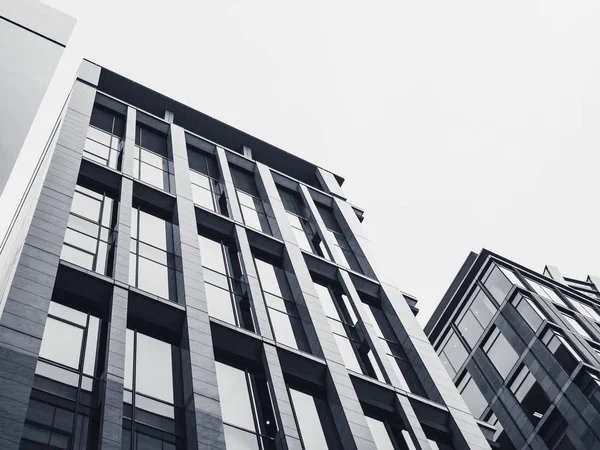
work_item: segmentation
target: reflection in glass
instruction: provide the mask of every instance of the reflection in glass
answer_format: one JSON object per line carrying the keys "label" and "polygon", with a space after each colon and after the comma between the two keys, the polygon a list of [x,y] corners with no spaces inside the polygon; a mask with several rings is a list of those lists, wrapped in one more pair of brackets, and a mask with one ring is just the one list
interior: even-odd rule
{"label": "reflection in glass", "polygon": [[177,301],[175,260],[173,238],[173,227],[171,223],[139,208],[132,208],[131,246],[130,263],[130,284],[138,288],[163,298],[173,301]]}
{"label": "reflection in glass", "polygon": [[492,363],[500,374],[504,380],[513,368],[520,356],[515,351],[508,341],[497,328],[486,341],[483,345],[483,349]]}
{"label": "reflection in glass", "polygon": [[281,268],[273,265],[257,258],[254,260],[272,328],[273,334],[276,341],[282,344],[304,351],[309,351],[309,347],[306,338],[303,326],[298,313],[297,306],[291,294],[285,271]]}
{"label": "reflection in glass", "polygon": [[359,273],[362,273],[362,269],[353,250],[345,236],[332,210],[320,204],[317,204],[317,209],[331,237],[331,242],[333,242],[335,248],[331,249],[337,256],[335,259],[339,263],[350,269]]}
{"label": "reflection in glass", "polygon": [[[321,401],[319,405],[322,412],[319,414],[315,397],[300,391],[290,388],[289,390],[295,415],[303,445],[305,450],[321,450],[330,448],[327,441],[326,435],[332,439],[336,438],[334,430],[329,430],[326,434],[321,418],[330,412],[325,410],[328,406]],[[338,448],[332,446],[331,448]]]}
{"label": "reflection in glass", "polygon": [[266,379],[263,375],[253,373],[216,361],[216,369],[220,402],[223,421],[225,428],[225,437],[228,448],[243,449],[259,449],[259,442],[263,443],[265,449],[270,449],[274,447],[273,440],[277,432],[277,427],[271,402]]}
{"label": "reflection in glass", "polygon": [[126,334],[123,405],[123,448],[132,448],[133,441],[139,446],[159,446],[151,448],[183,448],[185,433],[184,415],[181,409],[181,390],[175,390],[175,386],[181,383],[181,374],[176,368],[180,366],[178,347],[128,328]]}
{"label": "reflection in glass", "polygon": [[97,339],[101,324],[98,318],[53,302],[51,302],[42,341],[21,442],[21,449],[44,447],[81,449],[92,448],[98,442],[99,416],[98,410],[100,387],[99,376],[104,369],[96,364],[99,352]]}
{"label": "reflection in glass", "polygon": [[117,219],[115,201],[104,193],[99,193],[78,184],[75,190],[61,254],[61,259],[104,275],[112,275],[114,260],[114,254],[116,239],[116,233],[115,228]]}

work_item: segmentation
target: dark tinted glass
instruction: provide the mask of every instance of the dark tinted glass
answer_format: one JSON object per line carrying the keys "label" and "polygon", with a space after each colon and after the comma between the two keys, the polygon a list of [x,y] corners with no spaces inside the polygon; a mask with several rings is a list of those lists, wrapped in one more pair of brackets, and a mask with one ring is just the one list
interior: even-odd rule
{"label": "dark tinted glass", "polygon": [[282,187],[278,186],[278,190],[283,204],[286,210],[300,216],[303,216],[302,211],[302,207],[303,203],[298,193]]}
{"label": "dark tinted glass", "polygon": [[256,197],[259,197],[259,195],[254,178],[253,173],[234,167],[230,167],[234,184],[236,188],[241,190]]}
{"label": "dark tinted glass", "polygon": [[188,153],[189,167],[192,169],[202,173],[213,178],[220,179],[217,161],[213,155],[188,147]]}
{"label": "dark tinted glass", "polygon": [[336,232],[341,233],[342,231],[334,215],[332,210],[322,205],[316,204],[317,208],[327,228]]}
{"label": "dark tinted glass", "polygon": [[168,157],[167,146],[167,136],[154,129],[138,124],[136,131],[136,144],[164,157]]}

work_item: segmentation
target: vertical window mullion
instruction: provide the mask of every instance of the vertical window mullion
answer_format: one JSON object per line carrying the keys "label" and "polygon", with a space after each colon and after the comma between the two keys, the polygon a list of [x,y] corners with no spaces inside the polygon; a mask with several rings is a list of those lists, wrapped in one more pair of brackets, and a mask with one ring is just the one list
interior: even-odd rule
{"label": "vertical window mullion", "polygon": [[[137,355],[137,330],[133,330],[133,350],[132,373],[132,380],[131,384],[132,390],[132,397],[131,430],[131,450],[137,450],[137,442],[135,438],[135,427],[136,405],[135,407],[136,399],[136,387]],[[139,229],[139,222],[138,227]]]}

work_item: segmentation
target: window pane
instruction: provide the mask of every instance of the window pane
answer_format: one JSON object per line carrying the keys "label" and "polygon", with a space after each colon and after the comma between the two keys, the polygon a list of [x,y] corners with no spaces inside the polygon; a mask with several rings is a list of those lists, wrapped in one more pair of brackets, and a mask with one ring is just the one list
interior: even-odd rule
{"label": "window pane", "polygon": [[87,321],[87,314],[81,312],[55,302],[51,302],[49,309],[48,314],[65,319],[66,320],[80,325],[85,328]]}
{"label": "window pane", "polygon": [[487,296],[482,290],[478,289],[478,292],[475,296],[472,305],[470,306],[470,310],[481,325],[484,330],[490,322],[496,311],[496,307],[492,303]]}
{"label": "window pane", "polygon": [[79,192],[75,191],[71,208],[71,212],[75,213],[81,216],[88,218],[98,223],[100,215],[101,202],[98,200],[89,197]]}
{"label": "window pane", "polygon": [[262,227],[260,218],[258,213],[256,210],[242,205],[241,209],[244,221],[245,224],[249,227],[258,230],[263,231],[263,227]]}
{"label": "window pane", "polygon": [[48,317],[44,331],[39,355],[45,358],[75,369],[79,368],[79,362],[81,354],[81,349],[83,334],[83,329],[70,325],[52,318]]}
{"label": "window pane", "polygon": [[467,310],[462,318],[457,325],[457,327],[462,335],[472,349],[474,347],[481,336],[484,330],[478,321],[472,313],[471,310]]}
{"label": "window pane", "polygon": [[463,345],[455,334],[452,332],[448,341],[444,347],[443,351],[448,359],[452,365],[456,372],[463,364],[467,358],[468,354]]}
{"label": "window pane", "polygon": [[251,430],[255,430],[255,428],[246,375],[244,371],[216,361],[216,369],[222,415],[224,422]]}
{"label": "window pane", "polygon": [[93,263],[94,255],[88,253],[81,250],[76,249],[67,245],[63,245],[61,252],[60,258],[89,270],[93,270]]}
{"label": "window pane", "polygon": [[500,374],[505,379],[517,361],[519,356],[510,344],[502,334],[499,331],[497,336],[491,345],[485,344],[484,348],[489,358]]}
{"label": "window pane", "polygon": [[305,251],[313,253],[313,251],[310,243],[307,236],[303,229],[295,228],[297,227],[292,227],[298,246]]}
{"label": "window pane", "polygon": [[395,450],[394,446],[389,435],[384,423],[378,420],[372,418],[368,416],[365,416],[367,423],[373,437],[377,450]]}
{"label": "window pane", "polygon": [[526,297],[522,296],[517,299],[516,307],[517,311],[521,314],[524,319],[535,332],[542,323],[544,319],[544,317],[542,313],[534,302],[530,299]]}
{"label": "window pane", "polygon": [[139,240],[147,243],[167,251],[167,222],[164,220],[143,211],[139,211]]}
{"label": "window pane", "polygon": [[202,263],[203,266],[211,269],[223,274],[227,274],[226,266],[221,243],[199,235],[199,241]]}
{"label": "window pane", "polygon": [[192,185],[192,191],[194,203],[199,205],[210,210],[215,211],[215,207],[213,199],[213,194],[211,191],[193,184]]}
{"label": "window pane", "polygon": [[588,317],[597,322],[600,322],[600,316],[595,310],[592,306],[583,303],[576,300],[570,297],[569,299],[576,309],[582,314]]}
{"label": "window pane", "polygon": [[294,348],[298,349],[298,346],[291,321],[295,319],[295,320],[299,326],[298,320],[276,310],[269,308],[269,313],[276,341]]}
{"label": "window pane", "polygon": [[290,388],[290,393],[300,433],[304,446],[304,450],[318,450],[327,449],[328,447],[322,426],[313,397],[302,392]]}
{"label": "window pane", "polygon": [[160,169],[150,165],[142,162],[140,166],[140,172],[139,179],[145,182],[162,190],[166,189],[166,174]]}
{"label": "window pane", "polygon": [[209,315],[234,325],[236,325],[235,315],[233,310],[231,294],[229,291],[219,288],[210,284],[205,284],[208,311]]}
{"label": "window pane", "polygon": [[169,271],[167,267],[144,258],[138,258],[138,274],[137,287],[141,289],[166,299],[170,299],[169,292]]}
{"label": "window pane", "polygon": [[541,285],[535,281],[528,278],[527,282],[532,288],[534,292],[543,297],[547,298],[556,303],[568,308],[568,306],[556,293],[551,287]]}
{"label": "window pane", "polygon": [[277,272],[281,278],[284,276],[282,271],[268,263],[261,260],[255,258],[255,261],[261,285],[263,290],[279,296],[284,297],[278,278]]}
{"label": "window pane", "polygon": [[562,314],[563,318],[570,324],[573,330],[574,331],[579,334],[589,339],[591,339],[591,338],[590,334],[586,331],[576,319],[568,315],[564,314]]}
{"label": "window pane", "polygon": [[171,345],[137,332],[136,367],[136,391],[168,402],[173,404],[173,374]]}
{"label": "window pane", "polygon": [[336,307],[333,299],[329,289],[325,286],[321,285],[317,283],[314,283],[315,288],[324,310],[325,314],[329,317],[336,320],[341,321],[341,318]]}
{"label": "window pane", "polygon": [[256,435],[224,424],[225,443],[228,449],[243,450],[259,450],[258,441]]}
{"label": "window pane", "polygon": [[494,265],[486,279],[485,278],[484,284],[488,290],[494,298],[498,303],[502,303],[513,285],[504,274],[498,267],[499,266]]}
{"label": "window pane", "polygon": [[473,380],[470,378],[461,392],[461,394],[472,414],[476,419],[479,419],[487,406],[487,402],[485,398]]}
{"label": "window pane", "polygon": [[358,361],[355,351],[349,339],[334,333],[334,337],[341,354],[344,363],[348,369],[361,373],[363,372]]}
{"label": "window pane", "polygon": [[133,373],[134,346],[134,332],[128,328],[126,331],[125,365],[124,370],[124,387],[128,389],[132,389]]}

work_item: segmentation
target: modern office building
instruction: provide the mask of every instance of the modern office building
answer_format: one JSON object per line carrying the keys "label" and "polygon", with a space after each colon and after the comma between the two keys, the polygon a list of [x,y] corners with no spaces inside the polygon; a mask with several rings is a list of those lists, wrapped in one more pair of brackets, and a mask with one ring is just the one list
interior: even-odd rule
{"label": "modern office building", "polygon": [[226,449],[234,450],[411,449],[489,449],[490,426],[475,421],[415,318],[416,301],[379,276],[362,228],[363,212],[346,201],[339,176],[110,71],[84,61],[56,136],[50,165],[0,311],[0,449]]}
{"label": "modern office building", "polygon": [[503,449],[563,450],[600,448],[600,296],[598,290],[600,278],[590,276],[584,281],[563,277],[557,268],[549,266],[540,274],[489,251],[483,250],[469,256],[425,328],[426,333],[474,416],[495,427],[494,440]]}

